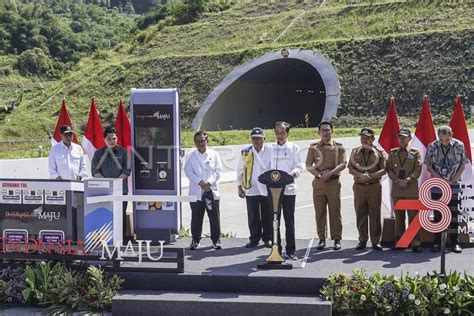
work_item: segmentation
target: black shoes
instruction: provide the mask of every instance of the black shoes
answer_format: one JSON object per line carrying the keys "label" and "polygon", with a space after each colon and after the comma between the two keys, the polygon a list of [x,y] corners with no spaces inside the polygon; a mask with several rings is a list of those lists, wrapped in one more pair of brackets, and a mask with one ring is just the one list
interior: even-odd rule
{"label": "black shoes", "polygon": [[219,240],[217,241],[212,243],[212,248],[216,249],[217,250],[222,249],[222,246]]}
{"label": "black shoes", "polygon": [[366,249],[366,242],[359,242],[356,247],[355,249],[358,250],[362,250]]}
{"label": "black shoes", "polygon": [[[200,242],[198,241],[192,240],[191,245],[189,247],[190,250],[195,250],[199,248],[200,246]],[[212,248],[216,249],[222,249],[222,246],[219,240],[215,242],[212,242]]]}
{"label": "black shoes", "polygon": [[[459,244],[458,245],[457,243],[453,245],[451,249],[454,253],[462,253],[462,249]],[[440,245],[435,243],[432,247],[431,252],[439,252],[441,250]]]}
{"label": "black shoes", "polygon": [[340,240],[334,240],[334,246],[335,247],[332,249],[336,251],[341,249],[341,244]]}
{"label": "black shoes", "polygon": [[412,249],[412,251],[417,253],[422,252],[422,248],[421,245],[416,245],[418,246],[413,246]]}
{"label": "black shoes", "polygon": [[462,249],[459,244],[455,244],[452,248],[452,251],[455,253],[462,253]]}
{"label": "black shoes", "polygon": [[372,248],[373,250],[382,251],[383,249],[383,247],[379,244],[372,244]]}
{"label": "black shoes", "polygon": [[316,248],[317,250],[321,250],[325,248],[326,246],[326,241],[324,240],[320,240]]}
{"label": "black shoes", "polygon": [[256,248],[258,246],[258,242],[254,243],[256,242],[253,242],[249,241],[245,246],[247,248]]}
{"label": "black shoes", "polygon": [[285,257],[290,260],[298,260],[298,257],[293,253],[286,253]]}
{"label": "black shoes", "polygon": [[[257,242],[255,243],[250,241],[244,246],[247,248],[254,248],[258,247],[259,243]],[[267,248],[272,248],[272,242],[270,241],[264,241],[263,244],[264,247]]]}
{"label": "black shoes", "polygon": [[440,245],[438,244],[433,244],[432,249],[431,247],[431,252],[438,252],[442,249],[440,249]]}
{"label": "black shoes", "polygon": [[[362,250],[366,249],[367,243],[365,242],[359,242],[356,247],[355,249],[358,250]],[[375,250],[379,251],[383,250],[383,247],[379,244],[372,244],[372,249]]]}
{"label": "black shoes", "polygon": [[188,248],[191,250],[197,250],[195,249],[199,248],[200,244],[199,241],[197,241],[193,240],[191,243],[190,247]]}

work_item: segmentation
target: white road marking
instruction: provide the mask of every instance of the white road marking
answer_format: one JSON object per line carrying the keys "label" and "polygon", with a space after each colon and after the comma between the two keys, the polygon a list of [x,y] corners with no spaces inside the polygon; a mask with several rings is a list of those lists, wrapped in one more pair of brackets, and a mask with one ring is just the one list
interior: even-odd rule
{"label": "white road marking", "polygon": [[301,265],[301,268],[305,268],[306,263],[310,253],[314,240],[314,238],[311,238],[309,242],[308,247],[307,247],[305,255]]}
{"label": "white road marking", "polygon": [[296,207],[295,206],[295,210],[300,209],[309,208],[307,207],[312,207],[315,205],[311,204],[306,204],[308,205],[304,205]]}

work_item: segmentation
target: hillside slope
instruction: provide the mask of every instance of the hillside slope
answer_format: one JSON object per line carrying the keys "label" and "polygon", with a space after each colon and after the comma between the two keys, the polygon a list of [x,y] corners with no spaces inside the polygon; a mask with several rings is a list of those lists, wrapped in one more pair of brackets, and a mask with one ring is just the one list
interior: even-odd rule
{"label": "hillside slope", "polygon": [[[387,3],[373,5],[331,6],[321,8],[316,4],[262,4],[240,5],[220,13],[204,15],[197,23],[178,26],[153,26],[138,35],[135,43],[119,45],[114,51],[101,51],[79,62],[73,70],[51,86],[34,92],[28,100],[23,100],[16,110],[7,116],[1,129],[1,139],[45,137],[55,123],[61,97],[66,95],[73,120],[83,131],[91,95],[95,95],[104,122],[111,121],[120,97],[126,99],[132,87],[149,88],[180,87],[182,94],[182,127],[187,129],[201,103],[217,84],[234,68],[267,52],[287,47],[297,47],[317,50],[330,59],[337,70],[341,84],[341,102],[338,112],[338,122],[345,125],[378,124],[385,114],[388,98],[395,94],[398,112],[415,123],[423,94],[430,95],[435,119],[439,122],[445,121],[451,115],[446,105],[451,104],[454,95],[461,94],[466,109],[473,99],[474,23],[474,7],[470,4],[422,4],[418,1],[394,1]],[[283,30],[299,15],[292,28],[282,35]],[[31,127],[24,124],[33,116],[35,122]],[[355,115],[364,118],[355,120]]]}

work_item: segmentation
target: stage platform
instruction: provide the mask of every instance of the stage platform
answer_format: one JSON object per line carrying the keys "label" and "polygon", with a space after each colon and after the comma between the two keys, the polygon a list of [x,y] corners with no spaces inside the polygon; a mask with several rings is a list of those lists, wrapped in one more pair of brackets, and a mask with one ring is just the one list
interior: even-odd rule
{"label": "stage platform", "polygon": [[[156,310],[162,308],[166,309],[176,305],[178,314],[185,314],[198,306],[213,306],[208,312],[215,310],[216,314],[226,311],[221,305],[211,305],[227,301],[227,307],[238,306],[234,311],[249,311],[243,307],[260,309],[257,305],[249,304],[250,296],[261,302],[264,295],[266,300],[280,302],[292,301],[299,297],[302,312],[307,308],[314,311],[318,307],[322,315],[328,311],[328,302],[324,302],[318,297],[320,289],[329,275],[342,272],[351,273],[353,269],[364,268],[370,275],[376,271],[384,274],[400,275],[404,273],[424,275],[440,269],[440,253],[431,253],[429,247],[424,248],[422,253],[413,253],[411,249],[394,251],[386,248],[382,251],[375,251],[368,247],[366,251],[358,251],[354,249],[358,241],[342,240],[342,250],[336,251],[332,250],[332,241],[328,242],[328,248],[321,251],[316,250],[317,240],[297,240],[297,254],[299,260],[289,261],[293,266],[293,270],[256,270],[257,265],[263,263],[271,250],[262,246],[251,249],[243,247],[248,239],[222,239],[223,250],[215,250],[211,248],[211,240],[204,238],[199,249],[192,251],[188,249],[190,238],[184,238],[174,242],[171,247],[186,247],[185,254],[184,273],[177,274],[163,273],[135,273],[131,272],[119,273],[125,278],[124,291],[114,299],[114,313],[120,314],[128,310],[126,306],[132,307],[145,302]],[[474,247],[466,247],[461,254],[455,254],[448,250],[446,256],[446,270],[465,271],[470,274],[474,274],[474,267],[471,263],[474,253]],[[172,303],[178,301],[182,303],[177,305]],[[234,314],[229,309],[227,313]]]}
{"label": "stage platform", "polygon": [[[342,250],[336,251],[332,250],[332,241],[328,241],[328,247],[324,250],[316,250],[317,240],[297,240],[297,249],[296,253],[300,260],[286,261],[293,265],[293,270],[256,270],[257,265],[263,263],[265,258],[269,255],[270,249],[261,246],[250,249],[243,247],[248,240],[235,238],[222,239],[223,250],[215,250],[211,248],[211,242],[208,238],[204,238],[199,249],[192,251],[188,249],[190,238],[176,240],[171,246],[185,248],[185,257],[184,274],[156,274],[148,273],[144,276],[139,273],[127,273],[123,275],[126,279],[125,287],[129,289],[158,290],[174,289],[178,290],[195,289],[209,290],[210,285],[203,281],[211,277],[214,281],[218,279],[243,280],[239,282],[223,283],[221,288],[212,283],[212,290],[221,291],[242,291],[251,292],[255,290],[261,290],[262,281],[273,280],[268,288],[268,293],[293,294],[317,294],[320,287],[326,278],[331,274],[342,272],[348,273],[357,268],[362,268],[371,273],[377,271],[383,274],[400,275],[405,272],[422,275],[440,270],[440,253],[431,253],[429,247],[423,248],[422,253],[413,253],[411,249],[395,251],[385,247],[383,251],[375,251],[368,247],[366,251],[358,251],[354,249],[358,241],[342,240]],[[474,256],[474,248],[470,245],[463,249],[463,253],[459,254],[454,253],[448,248],[446,256],[446,270],[465,271],[474,275],[474,265],[470,264]],[[173,282],[165,284],[165,280],[179,280],[187,282]],[[148,281],[154,278],[161,280],[157,283]],[[294,283],[299,285],[289,287],[287,282]],[[197,284],[192,280],[198,280]]]}

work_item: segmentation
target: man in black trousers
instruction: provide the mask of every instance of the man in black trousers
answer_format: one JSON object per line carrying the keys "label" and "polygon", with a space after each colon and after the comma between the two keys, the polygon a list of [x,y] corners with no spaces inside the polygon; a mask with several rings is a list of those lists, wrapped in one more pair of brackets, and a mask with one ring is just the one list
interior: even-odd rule
{"label": "man in black trousers", "polygon": [[260,240],[262,240],[265,247],[271,248],[272,244],[272,214],[266,186],[258,181],[258,177],[270,168],[269,151],[264,145],[265,135],[263,129],[259,127],[252,128],[250,137],[253,144],[241,150],[237,171],[237,176],[238,194],[240,198],[245,198],[247,207],[248,223],[250,234],[249,241],[246,245],[247,248],[254,248],[258,246]]}
{"label": "man in black trousers", "polygon": [[207,212],[209,218],[211,233],[212,247],[217,250],[222,248],[220,241],[220,214],[219,205],[220,195],[218,187],[218,181],[220,178],[222,170],[222,164],[219,154],[215,151],[208,148],[208,135],[203,131],[197,131],[194,136],[194,141],[196,148],[188,153],[184,166],[184,170],[186,175],[189,180],[189,196],[196,196],[197,201],[190,203],[192,213],[191,224],[192,241],[190,246],[190,250],[195,250],[199,248],[201,239],[204,214]]}

